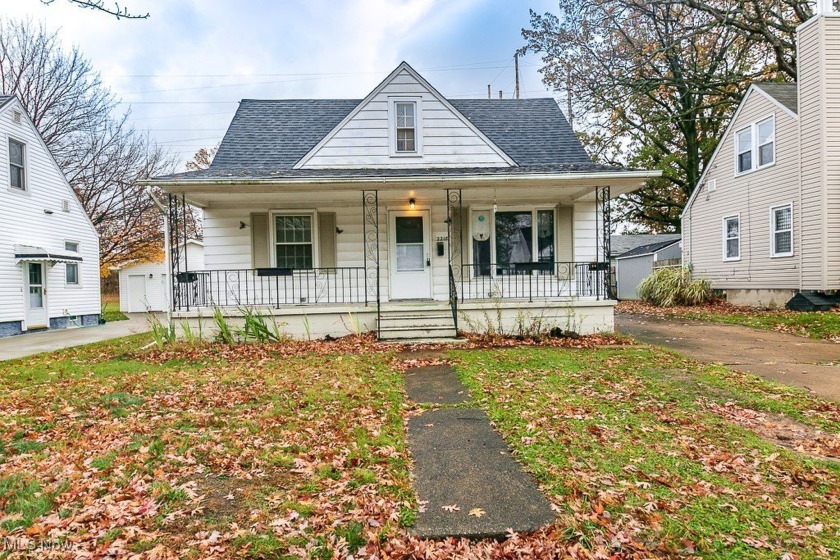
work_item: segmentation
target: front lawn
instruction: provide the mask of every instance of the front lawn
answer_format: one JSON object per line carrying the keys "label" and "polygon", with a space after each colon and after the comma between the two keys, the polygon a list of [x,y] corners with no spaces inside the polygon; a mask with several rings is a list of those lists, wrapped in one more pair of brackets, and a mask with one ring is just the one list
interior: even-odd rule
{"label": "front lawn", "polygon": [[526,469],[535,475],[559,513],[558,523],[535,536],[515,536],[503,542],[421,541],[409,533],[418,505],[411,488],[403,422],[419,409],[405,399],[396,349],[363,339],[327,343],[179,346],[142,350],[152,338],[146,334],[0,364],[0,538],[17,546],[52,545],[57,556],[170,558],[379,558],[673,557],[677,555],[717,557],[817,558],[839,555],[840,466],[824,457],[840,457],[840,409],[834,404],[719,367],[701,366],[664,352],[630,346],[600,350],[527,347],[446,351],[433,359],[449,359],[469,386],[477,404],[485,408]]}
{"label": "front lawn", "polygon": [[621,312],[634,313],[665,317],[678,317],[720,323],[744,325],[749,327],[788,333],[800,336],[818,339],[840,340],[840,309],[836,308],[832,311],[824,312],[804,312],[785,310],[765,310],[734,306],[721,302],[703,306],[687,306],[667,308],[657,307],[639,302],[620,302],[617,310]]}
{"label": "front lawn", "polygon": [[259,347],[202,352],[186,347],[152,360],[135,355],[151,338],[146,334],[111,342],[0,364],[0,511],[0,536],[35,542],[71,542],[74,551],[118,557],[143,552],[154,558],[257,557],[332,557],[334,552],[355,553],[359,547],[397,533],[397,527],[413,518],[415,505],[408,478],[402,415],[404,403],[400,377],[385,354],[337,347],[338,356],[327,353],[302,355]]}
{"label": "front lawn", "polygon": [[701,366],[657,349],[631,348],[594,351],[531,349],[457,353],[457,365],[463,379],[524,464],[535,475],[559,511],[558,536],[607,553],[616,549],[670,557],[695,554],[718,558],[827,558],[840,556],[840,422],[840,407],[797,391],[719,367]]}

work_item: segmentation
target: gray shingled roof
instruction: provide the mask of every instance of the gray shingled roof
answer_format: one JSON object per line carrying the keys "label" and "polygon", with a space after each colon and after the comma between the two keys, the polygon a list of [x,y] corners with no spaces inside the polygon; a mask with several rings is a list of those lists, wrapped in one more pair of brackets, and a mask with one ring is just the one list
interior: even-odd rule
{"label": "gray shingled roof", "polygon": [[616,258],[622,258],[646,255],[657,252],[681,241],[677,235],[678,239],[661,241],[647,244],[636,247],[622,254],[616,254]]}
{"label": "gray shingled roof", "polygon": [[451,175],[596,172],[625,171],[619,167],[596,164],[591,161],[555,101],[547,98],[519,100],[450,100],[450,103],[520,166],[515,168],[393,169],[293,169],[294,165],[350,113],[362,100],[242,100],[209,169],[160,177],[158,180],[271,179],[315,177],[371,177]]}
{"label": "gray shingled roof", "polygon": [[11,95],[0,95],[0,108],[2,108],[8,102],[15,97]]}
{"label": "gray shingled roof", "polygon": [[793,112],[798,114],[798,91],[797,84],[793,83],[773,83],[768,82],[764,83],[755,83],[754,85],[775,99]]}
{"label": "gray shingled roof", "polygon": [[639,234],[637,235],[614,235],[610,237],[611,249],[611,254],[614,258],[619,256],[623,256],[627,253],[639,247],[647,246],[662,243],[670,243],[674,241],[678,241],[682,238],[680,234]]}

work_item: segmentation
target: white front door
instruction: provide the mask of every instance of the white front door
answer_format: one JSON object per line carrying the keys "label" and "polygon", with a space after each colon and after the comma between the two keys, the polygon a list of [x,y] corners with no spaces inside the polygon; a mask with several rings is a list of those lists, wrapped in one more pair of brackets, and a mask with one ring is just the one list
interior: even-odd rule
{"label": "white front door", "polygon": [[428,209],[408,212],[391,212],[390,217],[390,299],[431,299],[432,291],[432,272],[431,261],[430,222]]}
{"label": "white front door", "polygon": [[146,279],[145,275],[129,275],[129,303],[128,308],[129,312],[146,312],[148,308],[148,304],[146,290]]}
{"label": "white front door", "polygon": [[43,263],[24,262],[25,290],[24,294],[26,314],[26,326],[27,330],[37,328],[45,328],[49,326],[47,314],[46,295],[46,276]]}

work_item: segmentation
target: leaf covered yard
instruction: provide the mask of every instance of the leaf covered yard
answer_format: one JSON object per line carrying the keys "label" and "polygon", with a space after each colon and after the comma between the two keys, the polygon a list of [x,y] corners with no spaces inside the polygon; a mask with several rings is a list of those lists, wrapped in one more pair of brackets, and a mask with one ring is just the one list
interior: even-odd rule
{"label": "leaf covered yard", "polygon": [[537,535],[512,535],[505,541],[422,541],[409,532],[419,505],[412,490],[404,421],[417,410],[405,398],[401,374],[406,356],[367,340],[277,345],[179,345],[163,351],[142,349],[150,340],[144,335],[0,364],[0,538],[23,551],[6,550],[12,557],[40,543],[36,557],[239,558],[586,558],[705,557],[828,558],[839,554],[840,470],[840,409],[834,404],[717,367],[707,367],[643,347],[625,346],[603,349],[528,346],[447,350],[441,358],[451,362],[526,469],[536,478],[558,514],[558,522]]}

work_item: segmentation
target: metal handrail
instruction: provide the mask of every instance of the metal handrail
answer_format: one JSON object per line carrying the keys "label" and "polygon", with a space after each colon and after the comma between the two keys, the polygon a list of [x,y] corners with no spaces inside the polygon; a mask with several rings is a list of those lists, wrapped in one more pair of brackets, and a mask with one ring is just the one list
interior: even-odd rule
{"label": "metal handrail", "polygon": [[568,297],[593,297],[599,299],[608,299],[609,262],[559,262],[545,261],[541,262],[464,264],[461,270],[460,287],[460,301],[484,299],[527,299],[530,303],[537,299]]}

